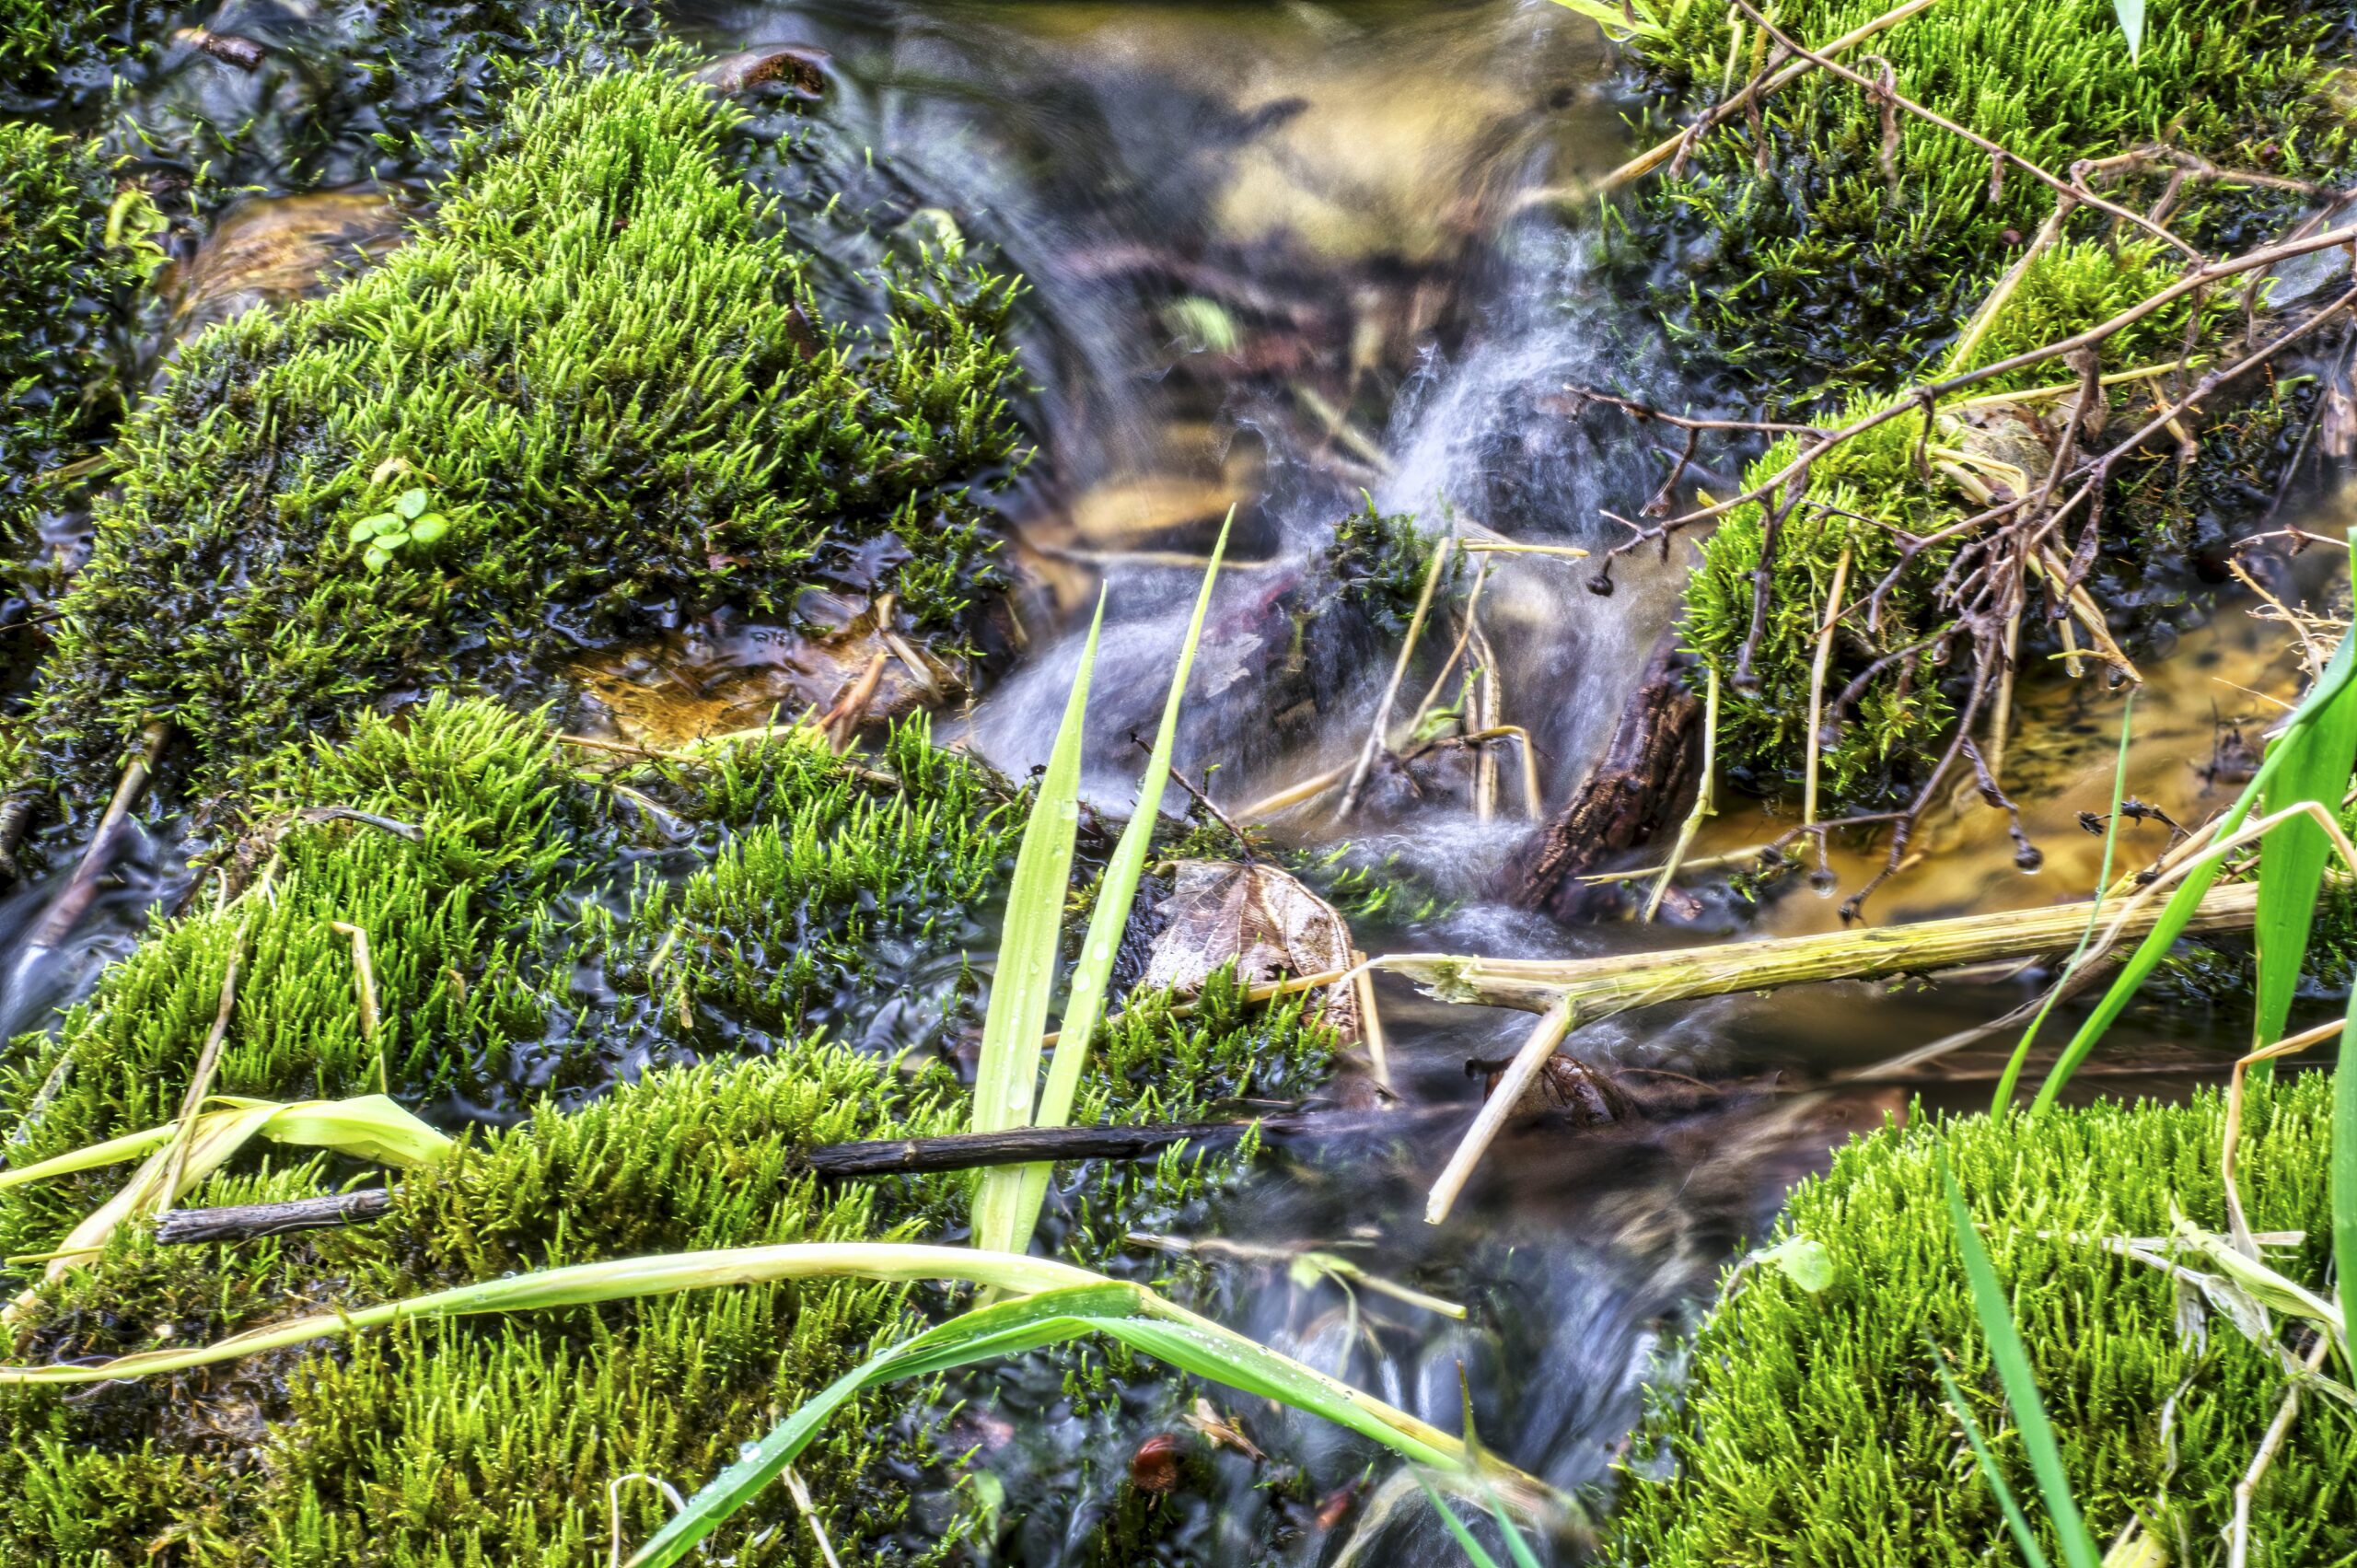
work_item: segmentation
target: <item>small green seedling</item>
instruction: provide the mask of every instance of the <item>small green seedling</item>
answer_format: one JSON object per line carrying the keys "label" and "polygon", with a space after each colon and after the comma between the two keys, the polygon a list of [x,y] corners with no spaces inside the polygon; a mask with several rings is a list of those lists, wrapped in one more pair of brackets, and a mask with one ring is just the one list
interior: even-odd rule
{"label": "small green seedling", "polygon": [[390,563],[396,552],[408,545],[428,546],[442,538],[451,527],[447,517],[429,508],[433,499],[424,488],[411,488],[396,498],[390,510],[364,518],[351,527],[347,538],[354,545],[365,545],[364,563],[371,572],[378,572]]}

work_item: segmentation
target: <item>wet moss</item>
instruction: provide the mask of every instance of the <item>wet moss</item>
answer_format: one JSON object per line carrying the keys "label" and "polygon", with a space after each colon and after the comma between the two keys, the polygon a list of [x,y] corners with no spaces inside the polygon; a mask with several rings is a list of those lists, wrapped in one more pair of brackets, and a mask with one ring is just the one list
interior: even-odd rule
{"label": "wet moss", "polygon": [[1340,604],[1362,610],[1381,631],[1403,632],[1422,593],[1438,541],[1419,530],[1414,514],[1379,514],[1370,495],[1360,511],[1347,516],[1337,524],[1326,552]]}
{"label": "wet moss", "polygon": [[[1686,275],[1661,300],[1675,331],[1790,401],[1818,401],[1899,385],[1948,340],[1997,271],[2052,210],[2053,192],[2014,168],[1993,182],[1988,156],[1947,132],[1902,113],[1887,170],[1882,110],[1864,89],[1820,71],[1807,73],[1767,100],[1758,140],[1741,117],[1700,143],[1682,178],[1662,180],[1643,197],[1651,216],[1689,238]],[[2003,0],[1951,0],[1861,45],[1864,56],[1888,60],[1900,93],[2061,176],[2075,162],[2160,143],[2231,166],[2307,179],[2344,158],[2348,134],[2320,105],[2322,22],[2299,3],[2254,6],[2238,0],[2155,0],[2141,55],[2131,60],[2108,0],[2021,6]],[[1664,32],[1636,41],[1645,69],[1681,109],[1698,111],[1720,100],[1732,46],[1737,89],[1764,60],[1763,38],[1747,19],[1739,42],[1730,31],[1729,8],[1701,0],[1663,0]],[[2171,224],[2206,248],[2284,205],[2282,197],[2194,187]],[[1810,0],[1776,8],[1779,29],[1817,46],[1882,15],[1877,0]],[[2115,198],[2142,212],[2160,192],[2158,180],[2127,180]],[[2073,235],[2101,236],[2112,220],[2083,209]]]}
{"label": "wet moss", "polygon": [[[1803,772],[1817,645],[1839,562],[1850,558],[1843,599],[1852,608],[1835,634],[1822,696],[1827,717],[1819,778],[1829,800],[1865,808],[1903,801],[1948,739],[1964,670],[1947,663],[1956,614],[1945,578],[1965,536],[1954,536],[1904,559],[1902,534],[1929,540],[2026,483],[2041,481],[2072,397],[2037,395],[2072,381],[2060,361],[2000,375],[1926,423],[1911,412],[1836,448],[1812,468],[1805,495],[1782,517],[1771,568],[1768,614],[1748,666],[1756,686],[1736,680],[1750,627],[1769,508],[1758,502],[1736,506],[1705,541],[1687,588],[1682,636],[1724,685],[1719,754],[1731,774],[1765,794],[1795,786]],[[2189,560],[2212,551],[2271,497],[2271,476],[2302,404],[2270,383],[2237,406],[2210,412],[2198,463],[2182,463],[2174,449],[2139,455],[2111,471],[2088,587],[2131,650],[2168,631],[2169,616],[2194,587]],[[2165,286],[2176,274],[2159,242],[2061,243],[2034,261],[1956,370],[1990,366],[2100,323]],[[2174,361],[2190,332],[2204,344],[2223,340],[2234,302],[2213,299],[2198,324],[2187,306],[2163,309],[2109,340],[2103,363],[2107,374]],[[2048,593],[2033,585],[2019,664],[2032,668],[2065,646]],[[2131,431],[2154,412],[2148,384],[2129,380],[2108,389],[2103,420],[2083,436],[2083,449],[2107,427]],[[1746,488],[1768,482],[1801,451],[1801,438],[1783,437],[1746,469]],[[1825,419],[1831,429],[1891,406],[1887,397],[1864,394]],[[1860,605],[1887,579],[1871,615]]]}
{"label": "wet moss", "polygon": [[134,242],[109,243],[109,217],[117,195],[105,158],[89,144],[25,122],[0,122],[0,522],[6,555],[19,560],[33,550],[40,476],[79,457],[96,411],[113,404],[108,334],[114,314],[145,271]]}
{"label": "wet moss", "polygon": [[[223,323],[187,346],[163,390],[125,426],[120,488],[98,510],[92,559],[70,594],[33,716],[52,777],[84,797],[99,788],[125,738],[159,717],[188,738],[199,793],[235,792],[252,763],[298,736],[347,729],[358,713],[453,680],[499,689],[564,653],[683,621],[725,605],[756,615],[786,610],[805,585],[897,592],[911,629],[955,640],[990,556],[975,488],[1014,459],[1018,438],[1001,395],[1013,361],[998,332],[1012,285],[955,258],[872,281],[883,302],[882,326],[856,332],[828,325],[806,276],[807,259],[748,195],[719,147],[735,112],[664,68],[560,72],[516,95],[498,123],[465,143],[437,215],[386,263],[317,302]],[[353,530],[413,491],[448,528],[384,558]]]}
{"label": "wet moss", "polygon": [[[2233,1495],[2282,1400],[2282,1365],[2217,1313],[2187,1334],[2173,1282],[2159,1270],[2103,1249],[2099,1237],[2169,1235],[2173,1206],[2204,1227],[2223,1230],[2220,1097],[2206,1092],[2189,1105],[2104,1105],[1997,1126],[1980,1117],[1885,1131],[1841,1149],[1829,1174],[1795,1191],[1778,1232],[1821,1242],[1836,1265],[1830,1288],[1813,1297],[1774,1269],[1755,1269],[1718,1305],[1684,1350],[1682,1390],[1663,1396],[1637,1434],[1615,1532],[1612,1561],[1655,1568],[1774,1563],[1959,1565],[2019,1560],[1941,1393],[1932,1346],[1948,1353],[2018,1497],[2038,1495],[1988,1358],[1950,1231],[1935,1157],[1945,1152],[1974,1208],[2025,1338],[2077,1499],[2099,1541],[2139,1516],[2173,1561],[2197,1560],[2232,1517]],[[2327,1278],[2329,1077],[2315,1073],[2258,1092],[2248,1109],[2239,1168],[2254,1228],[2304,1232],[2305,1240],[2270,1255],[2276,1268],[2312,1286]],[[2252,1501],[2253,1564],[2345,1564],[2357,1530],[2357,1460],[2339,1411],[2306,1405]]]}
{"label": "wet moss", "polygon": [[116,0],[0,0],[0,100],[38,103],[77,89],[86,92],[118,63],[138,53],[140,39],[151,35],[166,8],[151,0],[134,0],[127,6]]}
{"label": "wet moss", "polygon": [[[43,1285],[14,1330],[14,1360],[87,1355],[213,1339],[305,1306],[358,1305],[543,1266],[673,1250],[839,1237],[956,1239],[965,1224],[965,1177],[909,1177],[821,1187],[792,1163],[806,1144],[960,1131],[970,1115],[954,1064],[977,1000],[965,958],[981,928],[916,918],[957,889],[983,909],[1003,896],[1019,811],[986,772],[903,728],[874,767],[784,737],[725,751],[714,763],[583,772],[538,725],[485,703],[440,700],[270,761],[246,843],[219,874],[249,890],[156,929],[50,1037],[21,1037],[0,1073],[0,1115],[18,1165],[169,1118],[237,955],[242,966],[217,1087],[268,1098],[389,1091],[461,1133],[456,1157],[402,1179],[394,1214],[371,1226],[227,1248],[161,1248],[135,1225],[92,1264]],[[24,1390],[0,1399],[0,1555],[129,1568],[160,1539],[216,1563],[576,1563],[602,1550],[617,1509],[626,1537],[644,1537],[668,1510],[633,1473],[691,1485],[874,1346],[956,1305],[937,1291],[812,1282],[521,1318],[422,1326],[73,1398]],[[1103,1414],[1158,1396],[1144,1366],[1081,1351],[1025,1378],[979,1376],[931,1399],[902,1389],[842,1415],[801,1469],[846,1561],[935,1562],[976,1527],[971,1493],[955,1489],[940,1428],[961,1397]],[[1109,1028],[1074,1114],[1097,1121],[1202,1119],[1230,1096],[1300,1096],[1324,1074],[1333,1043],[1299,1005],[1253,1007],[1223,978],[1181,1018],[1165,998],[1137,998]],[[1129,1229],[1192,1226],[1252,1159],[1252,1147],[1062,1168],[1046,1234],[1062,1255],[1112,1268]],[[122,1179],[119,1167],[0,1192],[0,1248],[41,1252]],[[205,1204],[309,1195],[363,1174],[359,1167],[273,1147],[251,1149],[189,1201]],[[815,1562],[813,1539],[782,1492],[733,1526],[726,1548],[746,1563]],[[808,947],[815,1005],[795,1013],[738,993],[739,957],[769,942],[781,966]],[[367,929],[384,1024],[361,1033],[350,945],[334,920]],[[694,915],[648,986],[615,959],[628,934],[666,932]],[[417,837],[319,812],[331,807],[415,830]],[[912,955],[931,954],[940,982],[915,988]],[[1062,1494],[1020,1498],[1028,1509],[1078,1508]],[[666,877],[615,869],[642,855]]]}
{"label": "wet moss", "polygon": [[[1954,135],[1902,112],[1887,123],[1871,93],[1817,70],[1774,94],[1757,126],[1739,117],[1702,139],[1679,177],[1656,176],[1637,199],[1650,237],[1683,242],[1681,281],[1656,301],[1670,336],[1703,359],[1732,366],[1761,402],[1805,411],[1829,428],[1877,410],[1908,380],[1989,365],[2104,320],[2170,282],[2180,258],[2102,212],[2082,205],[1968,349],[1958,340],[2056,201],[2052,192]],[[2153,7],[2142,58],[2131,60],[2106,0],[2021,7],[1996,0],[1956,0],[1906,19],[1862,46],[1867,70],[1887,60],[1902,94],[2053,170],[2154,145],[2286,178],[2316,180],[2347,160],[2348,134],[2326,104],[2325,25],[2306,7],[2189,0]],[[1984,457],[2035,483],[2059,435],[2061,399],[1994,408],[1986,400],[2073,378],[2059,360],[1989,382],[1932,425],[1910,415],[1824,460],[1779,527],[1761,636],[1749,635],[1767,511],[1746,504],[1706,541],[1688,595],[1684,634],[1725,693],[1720,753],[1736,778],[1773,795],[1802,774],[1816,647],[1837,562],[1849,554],[1852,604],[1901,563],[1899,530],[1927,538],[2016,489]],[[1966,671],[1947,664],[1955,610],[1946,576],[1960,537],[1914,554],[1872,609],[1851,613],[1835,636],[1824,699],[1852,698],[1826,728],[1821,780],[1835,807],[1873,809],[1907,799],[1948,740]],[[2188,559],[2210,552],[2269,492],[2297,404],[2269,387],[2234,411],[2208,410],[2199,462],[2142,456],[2112,470],[2089,590],[2115,615],[2112,631],[2133,654],[2197,588]],[[1632,42],[1642,67],[1683,112],[1701,112],[1763,64],[1764,35],[1721,6],[1666,0],[1650,9],[1661,26]],[[2096,176],[2104,194],[2140,212],[2171,191],[2170,226],[2211,252],[2264,238],[2301,197],[2193,179],[2177,186],[2159,166]],[[2200,324],[2165,311],[2106,343],[2101,367],[2108,375],[2223,346],[2240,321],[2227,300],[2212,299]],[[1820,44],[1883,13],[1867,0],[1814,0],[1777,12],[1790,35]],[[2031,667],[2064,645],[2056,608],[2034,601],[2020,663]],[[2129,381],[2110,390],[2115,424],[2150,412],[2151,387]],[[1749,466],[1747,487],[1780,470],[1799,449],[1786,438]]]}

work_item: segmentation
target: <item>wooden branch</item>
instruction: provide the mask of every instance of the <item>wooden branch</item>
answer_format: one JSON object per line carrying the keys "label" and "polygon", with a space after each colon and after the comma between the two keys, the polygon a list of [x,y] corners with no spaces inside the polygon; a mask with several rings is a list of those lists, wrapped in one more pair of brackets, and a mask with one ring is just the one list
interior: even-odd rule
{"label": "wooden branch", "polygon": [[[1234,1142],[1255,1129],[1271,1140],[1343,1136],[1360,1132],[1396,1132],[1423,1121],[1462,1119],[1463,1107],[1439,1104],[1406,1111],[1315,1111],[1219,1121],[1126,1126],[1067,1126],[818,1145],[801,1152],[798,1167],[829,1179],[947,1172],[988,1167],[1092,1158],[1127,1159],[1149,1156],[1183,1142],[1207,1147]],[[389,1213],[392,1195],[383,1189],[366,1189],[346,1193],[261,1204],[167,1211],[157,1217],[157,1240],[168,1245],[240,1241],[305,1230],[366,1223]]]}
{"label": "wooden branch", "polygon": [[168,1245],[242,1241],[307,1230],[359,1224],[380,1217],[390,1209],[391,1193],[384,1189],[364,1189],[348,1192],[284,1202],[211,1208],[168,1210],[157,1216],[157,1241]]}
{"label": "wooden branch", "polygon": [[[2041,909],[1672,951],[1567,960],[1520,960],[1432,954],[1394,954],[1373,960],[1373,968],[1405,976],[1440,1000],[1522,1008],[1541,1015],[1489,1100],[1431,1190],[1425,1218],[1431,1225],[1443,1222],[1517,1099],[1571,1029],[1641,1005],[1841,979],[1874,979],[1924,972],[2066,947],[2078,940],[2088,923],[2088,904],[2075,902]],[[2239,883],[2210,891],[2189,930],[2247,929],[2255,921],[2256,886]],[[2113,936],[2148,933],[2162,914],[2158,900],[2149,900],[2114,919]]]}
{"label": "wooden branch", "polygon": [[1535,840],[1518,854],[1512,896],[1516,904],[1571,919],[1580,912],[1586,890],[1575,879],[1608,856],[1651,842],[1676,817],[1697,783],[1697,735],[1702,707],[1686,684],[1673,633],[1663,635],[1653,651],[1638,685],[1625,704],[1602,758]]}

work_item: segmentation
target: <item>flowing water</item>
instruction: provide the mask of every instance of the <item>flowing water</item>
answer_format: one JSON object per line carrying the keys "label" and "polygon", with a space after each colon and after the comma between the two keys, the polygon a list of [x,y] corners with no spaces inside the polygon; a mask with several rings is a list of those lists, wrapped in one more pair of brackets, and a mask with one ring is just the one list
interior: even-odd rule
{"label": "flowing water", "polygon": [[[1248,5],[750,4],[677,0],[665,27],[713,54],[784,42],[827,50],[826,156],[873,157],[898,221],[950,227],[1025,273],[1026,412],[1042,449],[1008,508],[1018,626],[981,698],[938,730],[1018,775],[1044,758],[1099,587],[1108,594],[1087,788],[1107,811],[1125,814],[1140,756],[1126,736],[1151,726],[1211,538],[1232,505],[1236,528],[1202,653],[1178,765],[1233,807],[1350,761],[1373,725],[1398,644],[1362,626],[1302,627],[1338,525],[1364,504],[1446,528],[1602,552],[1660,484],[1666,459],[1625,422],[1573,418],[1563,389],[1588,384],[1668,404],[1707,404],[1603,277],[1573,191],[1629,152],[1623,104],[1596,29],[1541,1]],[[1422,1223],[1422,1197],[1462,1119],[1410,1118],[1400,1136],[1274,1155],[1217,1229],[1255,1255],[1211,1258],[1230,1321],[1448,1426],[1469,1397],[1485,1443],[1562,1487],[1608,1483],[1648,1384],[1718,1272],[1841,1138],[1908,1110],[1903,1088],[1793,1091],[1998,1014],[2033,993],[2035,975],[1928,989],[1843,985],[1633,1013],[1581,1032],[1569,1049],[1604,1065],[1746,1082],[1752,1092],[1650,1134],[1543,1128],[1503,1139],[1446,1226]],[[1322,801],[1274,819],[1280,842],[1405,870],[1431,899],[1355,932],[1363,947],[1564,956],[1833,926],[1833,900],[1790,887],[1756,912],[1719,893],[1684,928],[1566,927],[1512,908],[1495,889],[1530,826],[1511,761],[1486,819],[1456,773],[1411,800],[1393,780],[1347,825]],[[1675,608],[1679,558],[1622,560],[1608,596],[1588,590],[1592,561],[1493,556],[1481,601],[1503,721],[1528,730],[1544,804],[1559,804],[1593,759]],[[2095,877],[2094,845],[2073,819],[2107,804],[2121,699],[2049,679],[2025,682],[2015,750],[2046,870],[2014,872],[2001,817],[1972,805],[1940,819],[1929,856],[1877,896],[1877,920],[2081,897]],[[2282,630],[2235,611],[2188,636],[2142,699],[2133,788],[2189,822],[2203,809],[2213,717],[2259,722],[2290,679]],[[1390,1516],[1366,1495],[1272,1500],[1240,1465],[1191,1502],[1182,1560],[1332,1562],[1354,1534],[1368,1563],[1460,1562],[1421,1502]],[[34,1022],[127,947],[140,913],[184,882],[170,834],[141,832],[103,897],[54,950],[24,950],[54,881],[0,905],[9,1028]],[[252,79],[182,58],[141,90],[195,113],[298,112],[331,63],[332,15],[233,0],[210,25],[263,40],[306,67]],[[1511,1054],[1525,1016],[1441,1005],[1379,981],[1396,1087],[1410,1108],[1477,1104],[1469,1061]],[[1068,1493],[1013,1539],[1009,1562],[1067,1562],[1122,1469],[1075,1462],[1082,1437],[1124,1455],[1161,1416],[1142,1411],[1136,1430],[1060,1435],[987,1458],[1016,1506]],[[243,146],[235,175],[278,194],[358,180],[357,154],[290,137],[279,154]],[[1287,1269],[1283,1250],[1344,1249],[1367,1270],[1472,1307],[1465,1322]],[[1696,853],[1761,843],[1790,823],[1731,800]],[[2181,1014],[2184,1044],[2231,1037],[2233,1022]],[[1724,485],[1743,453],[1706,450],[1696,478]],[[1330,1437],[1291,1421],[1283,1443],[1308,1457]],[[1245,1424],[1267,1441],[1280,1419],[1247,1404]],[[1967,1105],[1986,1090],[1968,1082],[1930,1098]],[[1831,867],[1852,886],[1870,863],[1843,857]]]}

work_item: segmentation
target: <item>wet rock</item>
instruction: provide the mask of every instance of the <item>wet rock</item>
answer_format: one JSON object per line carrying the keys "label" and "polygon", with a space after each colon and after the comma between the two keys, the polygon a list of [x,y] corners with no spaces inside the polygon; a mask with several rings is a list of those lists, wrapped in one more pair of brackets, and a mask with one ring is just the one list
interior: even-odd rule
{"label": "wet rock", "polygon": [[[1350,969],[1354,961],[1352,935],[1342,917],[1292,876],[1271,865],[1187,860],[1178,864],[1174,889],[1158,912],[1165,923],[1152,947],[1140,987],[1193,993],[1212,974],[1233,962],[1238,981],[1247,985]],[[1349,982],[1340,982],[1324,991],[1326,1019],[1347,1040],[1355,1041],[1360,1032],[1356,1001]]]}
{"label": "wet rock", "polygon": [[726,96],[736,96],[773,85],[784,87],[794,98],[808,101],[822,98],[827,85],[826,66],[830,57],[826,50],[804,44],[777,44],[759,46],[714,60],[693,74],[694,79]]}
{"label": "wet rock", "polygon": [[[1520,1097],[1512,1112],[1516,1117],[1555,1116],[1568,1118],[1574,1127],[1599,1126],[1629,1121],[1641,1115],[1637,1104],[1609,1075],[1562,1051],[1550,1056]],[[1480,1073],[1485,1078],[1484,1096],[1494,1092],[1509,1063],[1469,1062],[1468,1074]]]}
{"label": "wet rock", "polygon": [[173,36],[175,41],[246,72],[257,70],[267,56],[266,48],[253,40],[232,34],[215,32],[203,27],[180,29]]}
{"label": "wet rock", "polygon": [[170,336],[176,343],[250,309],[322,294],[343,277],[382,260],[407,238],[404,215],[383,193],[374,191],[343,191],[243,201],[226,211],[192,258],[173,268],[161,288],[170,307]]}
{"label": "wet rock", "polygon": [[1246,492],[1225,479],[1203,479],[1169,475],[1142,475],[1109,481],[1089,489],[1073,506],[1070,518],[1079,540],[1092,548],[1121,550],[1165,542],[1191,529],[1214,528],[1229,508],[1249,499]]}
{"label": "wet rock", "polygon": [[891,627],[889,603],[813,590],[798,597],[795,625],[751,624],[665,635],[657,641],[578,661],[567,672],[621,735],[636,743],[666,749],[697,738],[853,708],[844,717],[850,729],[882,723],[942,702],[966,687],[963,666],[931,653]]}

